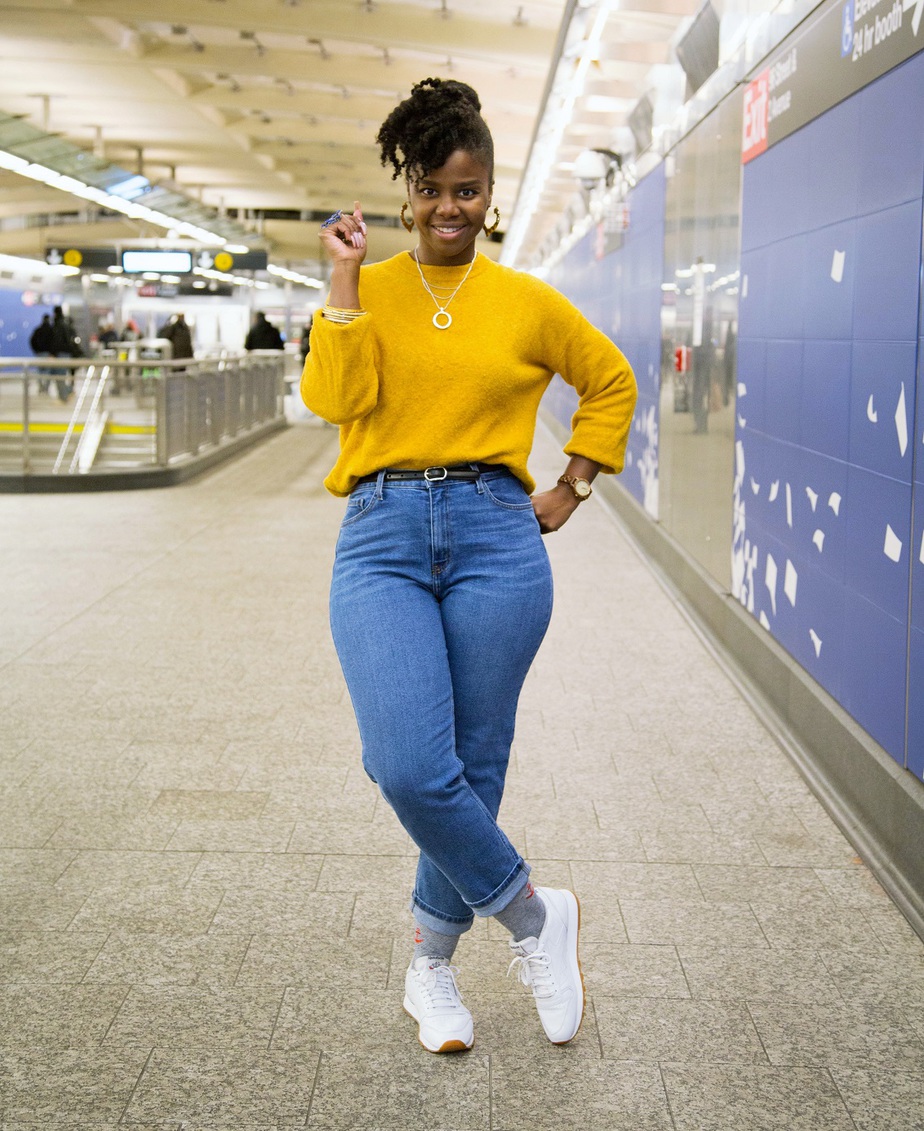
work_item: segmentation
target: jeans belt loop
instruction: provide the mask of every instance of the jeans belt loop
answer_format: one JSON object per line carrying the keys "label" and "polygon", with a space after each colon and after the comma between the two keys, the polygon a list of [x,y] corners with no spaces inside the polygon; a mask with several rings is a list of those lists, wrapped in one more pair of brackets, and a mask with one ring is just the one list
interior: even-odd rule
{"label": "jeans belt loop", "polygon": [[382,501],[386,470],[381,468],[376,477],[376,488],[374,496],[377,501]]}
{"label": "jeans belt loop", "polygon": [[[423,474],[424,478],[427,482],[440,482],[444,480],[448,477],[448,472],[445,466],[433,466],[425,469]],[[443,474],[430,474],[433,472],[437,473],[441,472]]]}

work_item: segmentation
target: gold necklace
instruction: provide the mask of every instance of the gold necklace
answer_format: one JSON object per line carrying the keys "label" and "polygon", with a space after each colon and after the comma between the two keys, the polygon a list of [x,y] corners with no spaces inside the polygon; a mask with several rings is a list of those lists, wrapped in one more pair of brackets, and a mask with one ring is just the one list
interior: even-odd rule
{"label": "gold necklace", "polygon": [[[453,321],[452,317],[448,312],[447,308],[466,280],[471,272],[477,257],[477,251],[460,283],[443,302],[439,299],[424,276],[419,259],[418,251],[415,247],[414,255],[415,261],[423,286],[429,294],[438,308],[432,319],[433,324],[437,329],[444,330],[449,328]],[[442,316],[447,320],[442,324],[439,320]],[[436,288],[443,291],[448,288]]]}

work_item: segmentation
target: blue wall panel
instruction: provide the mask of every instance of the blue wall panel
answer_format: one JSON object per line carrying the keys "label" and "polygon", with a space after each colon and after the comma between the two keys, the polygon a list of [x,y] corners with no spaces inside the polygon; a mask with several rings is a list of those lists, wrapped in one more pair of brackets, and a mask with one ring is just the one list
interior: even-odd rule
{"label": "blue wall panel", "polygon": [[858,208],[861,213],[868,213],[920,198],[924,155],[924,129],[908,127],[910,123],[924,123],[924,53],[913,58],[888,77],[889,81],[875,83],[862,93],[859,130],[854,143],[858,151]]}
{"label": "blue wall panel", "polygon": [[798,403],[799,439],[800,445],[808,450],[841,457],[848,450],[850,435],[850,407],[852,346],[849,341],[806,340],[803,347],[802,364],[802,379]]}
{"label": "blue wall panel", "polygon": [[844,663],[840,698],[845,709],[890,753],[903,750],[905,734],[907,621],[893,618],[862,596],[848,589],[845,602],[845,634]]}
{"label": "blue wall panel", "polygon": [[862,217],[858,224],[857,247],[857,274],[854,299],[854,334],[857,338],[876,341],[901,340],[916,341],[918,334],[917,329],[921,259],[921,229],[922,207],[920,198],[916,201]]}
{"label": "blue wall panel", "polygon": [[911,482],[914,426],[914,393],[916,381],[917,347],[914,342],[861,342],[854,343],[852,353],[850,399],[850,434],[849,457],[852,464],[907,482]]}
{"label": "blue wall panel", "polygon": [[800,212],[803,217],[805,231],[813,231],[828,225],[854,217],[857,211],[859,170],[857,161],[844,156],[854,154],[857,149],[861,111],[859,99],[853,98],[836,105],[824,115],[822,128],[809,128],[810,143],[808,147],[807,180],[803,171],[800,196],[801,200]]}
{"label": "blue wall panel", "polygon": [[857,219],[850,219],[809,232],[802,238],[805,254],[802,266],[805,281],[802,330],[806,338],[849,340],[852,336],[855,281],[857,266]]}
{"label": "blue wall panel", "polygon": [[[743,179],[742,266],[737,437],[747,474],[736,481],[736,512],[745,517],[735,546],[749,545],[753,582],[737,595],[783,646],[898,760],[921,775],[924,769],[924,650],[924,396],[921,390],[922,214],[924,207],[924,131],[908,126],[924,118],[924,53],[823,115],[746,166]],[[768,563],[777,579],[773,596],[766,582]]]}
{"label": "blue wall panel", "polygon": [[[619,248],[602,257],[597,258],[598,232],[592,231],[574,247],[550,277],[550,282],[581,308],[585,315],[616,342],[634,370],[640,395],[628,443],[625,467],[620,482],[653,516],[657,518],[659,401],[660,385],[661,316],[665,198],[665,178],[662,164],[634,188],[628,198],[630,222]],[[557,378],[547,394],[543,405],[567,427],[576,402]]]}

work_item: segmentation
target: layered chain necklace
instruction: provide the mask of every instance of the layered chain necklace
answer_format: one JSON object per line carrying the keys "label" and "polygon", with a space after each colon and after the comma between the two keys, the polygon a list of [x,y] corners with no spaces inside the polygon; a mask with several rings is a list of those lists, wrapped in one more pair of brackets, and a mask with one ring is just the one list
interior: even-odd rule
{"label": "layered chain necklace", "polygon": [[436,291],[443,292],[440,298],[435,292],[424,276],[418,256],[418,251],[415,247],[414,258],[423,286],[437,306],[437,312],[433,315],[432,322],[437,329],[444,330],[450,327],[453,320],[447,309],[449,305],[459,291],[471,272],[477,257],[476,252],[465,274],[459,284],[445,297],[448,287],[435,287]]}

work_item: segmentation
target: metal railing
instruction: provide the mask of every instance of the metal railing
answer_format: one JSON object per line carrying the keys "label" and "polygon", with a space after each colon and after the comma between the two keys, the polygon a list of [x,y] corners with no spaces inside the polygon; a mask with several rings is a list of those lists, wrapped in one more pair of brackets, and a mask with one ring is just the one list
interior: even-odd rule
{"label": "metal railing", "polygon": [[[116,464],[120,472],[165,468],[221,447],[255,428],[283,418],[284,360],[281,352],[228,355],[175,361],[145,356],[143,341],[110,357],[75,359],[41,357],[0,359],[0,474],[25,476],[43,474],[67,476],[110,471]],[[107,460],[107,447],[118,446],[118,460]]]}

